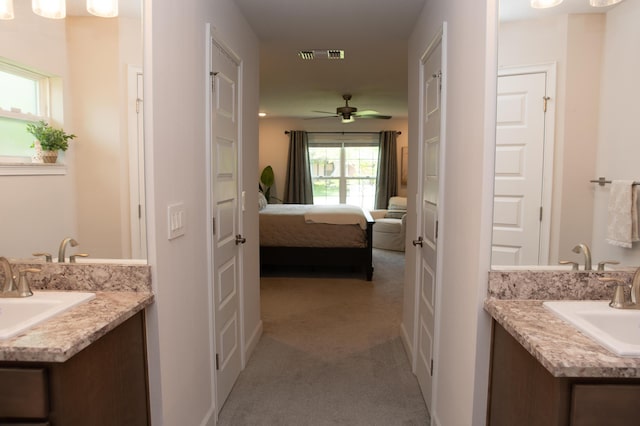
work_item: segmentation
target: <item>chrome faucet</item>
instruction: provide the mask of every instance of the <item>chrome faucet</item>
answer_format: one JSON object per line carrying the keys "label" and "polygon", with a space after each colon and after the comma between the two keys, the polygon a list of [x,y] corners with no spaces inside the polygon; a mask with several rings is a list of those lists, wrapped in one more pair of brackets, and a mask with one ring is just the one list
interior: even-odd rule
{"label": "chrome faucet", "polygon": [[577,245],[571,250],[575,253],[579,253],[582,251],[584,255],[585,259],[585,266],[583,270],[588,271],[592,270],[592,262],[591,253],[589,247],[585,244],[581,243]]}
{"label": "chrome faucet", "polygon": [[64,263],[65,261],[65,256],[66,246],[69,244],[73,247],[77,246],[78,244],[76,240],[72,238],[68,237],[64,239],[63,239],[60,245],[58,255],[58,262],[60,263]]}
{"label": "chrome faucet", "polygon": [[8,260],[4,257],[0,257],[0,264],[2,265],[4,276],[4,284],[0,293],[5,294],[10,293],[16,291],[15,278],[10,264]]}

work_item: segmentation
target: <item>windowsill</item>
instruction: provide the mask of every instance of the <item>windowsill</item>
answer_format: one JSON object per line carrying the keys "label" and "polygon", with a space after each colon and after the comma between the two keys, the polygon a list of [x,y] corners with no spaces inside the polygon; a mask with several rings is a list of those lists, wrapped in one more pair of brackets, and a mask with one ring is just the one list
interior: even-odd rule
{"label": "windowsill", "polygon": [[18,162],[0,162],[0,176],[42,175],[67,175],[67,168],[66,164],[59,163],[51,164]]}

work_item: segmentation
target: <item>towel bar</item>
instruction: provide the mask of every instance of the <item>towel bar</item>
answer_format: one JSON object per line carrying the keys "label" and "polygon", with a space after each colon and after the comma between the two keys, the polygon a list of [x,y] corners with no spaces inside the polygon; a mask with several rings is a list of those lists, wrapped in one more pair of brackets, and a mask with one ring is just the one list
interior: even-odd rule
{"label": "towel bar", "polygon": [[[606,180],[606,178],[604,177],[600,177],[596,180],[590,180],[591,183],[596,183],[600,185],[600,186],[604,186],[606,184],[610,184],[613,182],[610,180]],[[640,182],[634,181],[633,183],[633,187],[634,186],[640,185]]]}

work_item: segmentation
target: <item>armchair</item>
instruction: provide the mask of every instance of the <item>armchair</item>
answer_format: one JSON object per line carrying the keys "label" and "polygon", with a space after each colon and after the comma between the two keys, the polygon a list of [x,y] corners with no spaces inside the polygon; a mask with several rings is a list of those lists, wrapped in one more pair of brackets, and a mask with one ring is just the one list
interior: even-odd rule
{"label": "armchair", "polygon": [[371,211],[371,215],[375,222],[373,229],[373,247],[383,249],[398,251],[405,251],[406,217],[406,197],[390,197],[389,202],[388,209],[379,209]]}

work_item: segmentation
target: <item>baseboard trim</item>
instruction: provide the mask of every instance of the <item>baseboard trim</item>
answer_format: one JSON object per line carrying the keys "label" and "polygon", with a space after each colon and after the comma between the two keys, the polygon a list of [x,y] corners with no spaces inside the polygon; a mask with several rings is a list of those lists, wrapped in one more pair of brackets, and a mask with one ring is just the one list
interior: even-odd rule
{"label": "baseboard trim", "polygon": [[247,341],[245,347],[246,347],[245,356],[245,364],[242,368],[246,367],[246,363],[250,358],[263,332],[263,323],[261,319],[257,325],[250,337]]}
{"label": "baseboard trim", "polygon": [[412,344],[405,327],[403,322],[400,324],[401,334],[401,340],[405,349],[409,362],[412,367],[412,372],[416,373],[415,372],[414,364],[413,359],[413,349]]}

